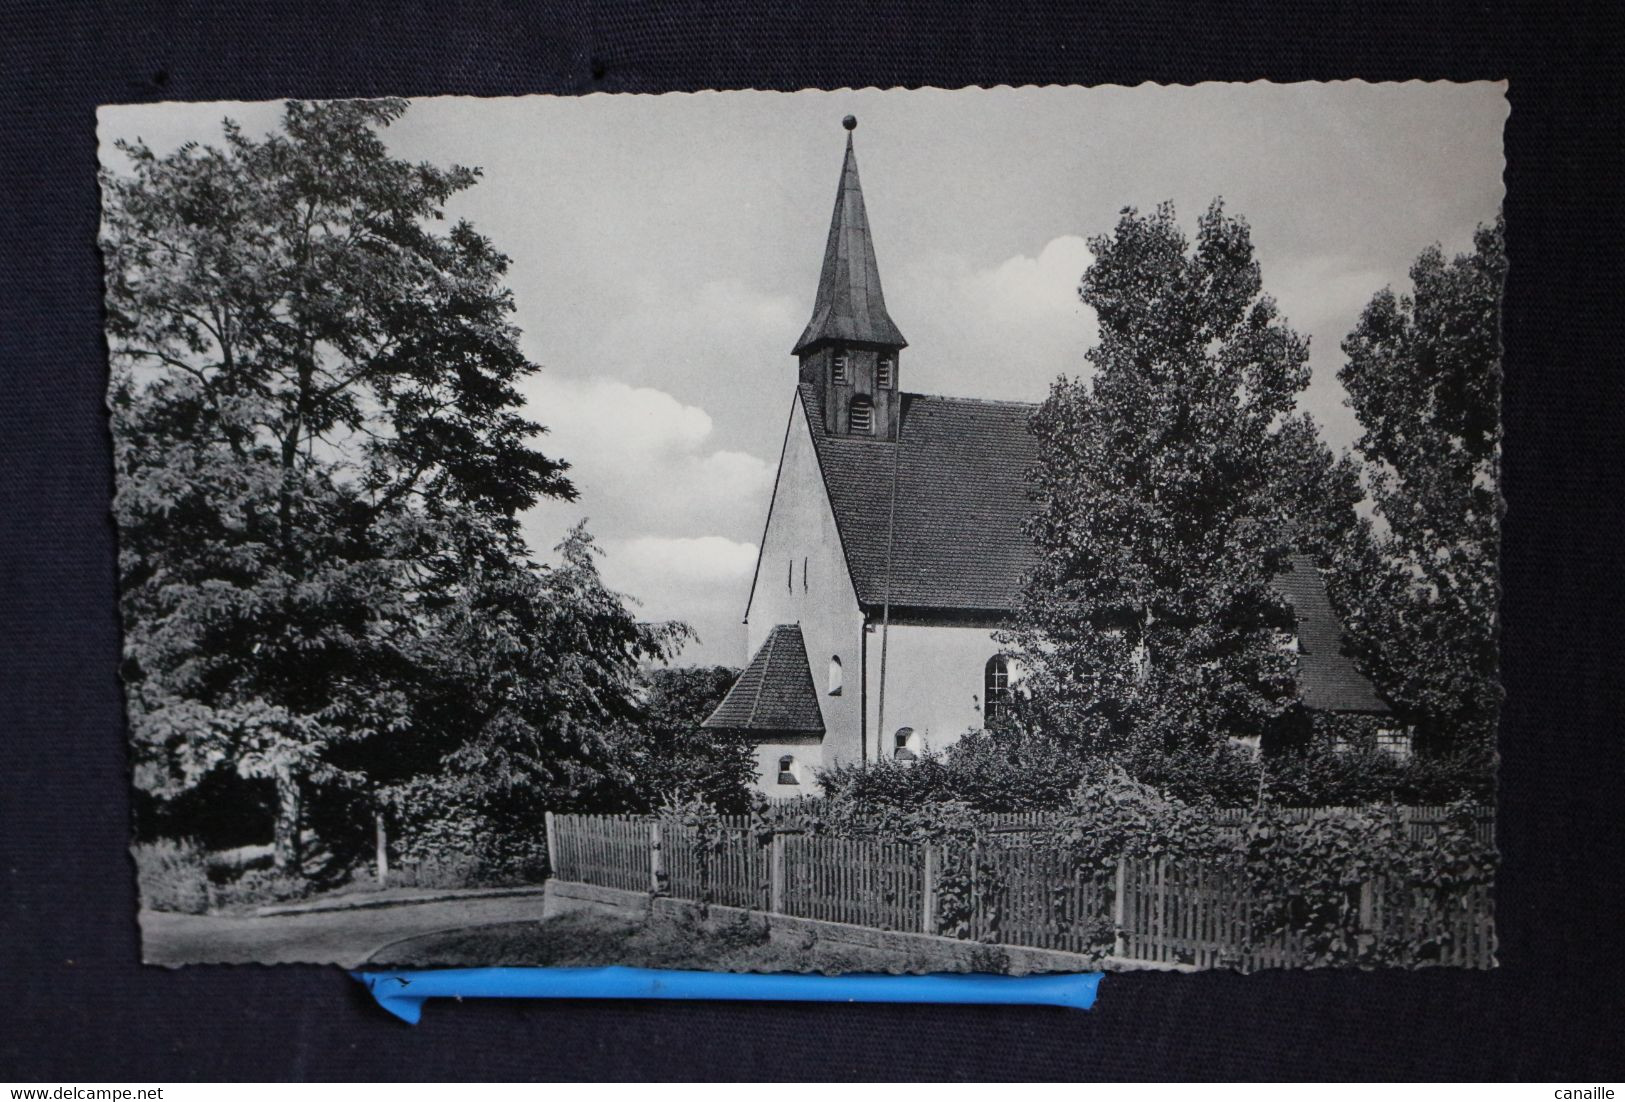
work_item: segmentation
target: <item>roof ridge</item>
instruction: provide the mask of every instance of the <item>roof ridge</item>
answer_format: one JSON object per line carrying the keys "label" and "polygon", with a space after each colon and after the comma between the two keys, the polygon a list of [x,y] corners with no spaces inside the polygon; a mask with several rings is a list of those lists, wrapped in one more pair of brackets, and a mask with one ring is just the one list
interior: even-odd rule
{"label": "roof ridge", "polygon": [[1009,399],[1000,399],[927,393],[921,392],[903,391],[901,396],[909,398],[920,398],[989,406],[1036,408],[1043,403]]}
{"label": "roof ridge", "polygon": [[780,631],[785,625],[775,625],[769,632],[761,652],[762,664],[762,675],[757,684],[753,693],[750,712],[747,718],[747,724],[754,724],[761,699],[761,695],[767,683],[772,665],[772,658],[774,645]]}

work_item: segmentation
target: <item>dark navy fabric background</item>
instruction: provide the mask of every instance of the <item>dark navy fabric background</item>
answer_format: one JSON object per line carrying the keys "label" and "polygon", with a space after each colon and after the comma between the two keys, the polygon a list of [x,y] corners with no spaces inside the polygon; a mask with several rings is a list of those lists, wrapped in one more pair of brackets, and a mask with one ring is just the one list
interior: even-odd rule
{"label": "dark navy fabric background", "polygon": [[[665,5],[660,15],[610,3],[84,4],[0,3],[0,894],[0,1080],[697,1078],[1614,1078],[1623,1075],[1622,757],[1621,532],[1625,527],[1621,366],[1621,51],[1604,5],[1306,3],[1274,15],[1260,4],[1098,3],[1085,5],[780,3]],[[148,968],[138,963],[121,706],[98,270],[95,106],[109,102],[309,97],[1070,82],[1345,79],[1509,79],[1506,499],[1501,839],[1499,971],[1109,976],[1094,1012],[973,1008],[624,1003],[432,1005],[416,1029],[387,1017],[337,968]]]}

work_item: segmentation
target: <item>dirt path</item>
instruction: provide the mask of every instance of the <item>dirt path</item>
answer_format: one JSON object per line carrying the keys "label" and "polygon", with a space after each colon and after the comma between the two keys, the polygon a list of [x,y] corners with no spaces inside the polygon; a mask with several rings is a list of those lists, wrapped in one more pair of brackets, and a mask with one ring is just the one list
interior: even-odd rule
{"label": "dirt path", "polygon": [[148,964],[171,965],[194,963],[318,963],[357,966],[383,947],[405,938],[484,925],[541,920],[544,896],[539,892],[524,896],[478,897],[268,916],[220,916],[142,911],[143,958]]}

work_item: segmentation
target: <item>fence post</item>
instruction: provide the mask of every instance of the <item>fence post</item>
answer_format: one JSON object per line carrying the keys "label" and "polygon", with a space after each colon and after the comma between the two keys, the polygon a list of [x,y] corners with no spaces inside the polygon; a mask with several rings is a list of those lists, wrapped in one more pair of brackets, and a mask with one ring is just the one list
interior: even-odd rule
{"label": "fence post", "polygon": [[555,878],[559,877],[558,851],[554,815],[551,811],[544,811],[544,824],[548,863],[548,875]]}
{"label": "fence post", "polygon": [[387,887],[389,867],[388,862],[387,838],[384,812],[381,808],[375,811],[375,853],[377,888],[381,890]]}
{"label": "fence post", "polygon": [[938,876],[938,856],[937,847],[928,842],[923,847],[922,898],[922,932],[928,934],[936,934],[937,912],[936,884]]}
{"label": "fence post", "polygon": [[665,871],[662,850],[662,827],[659,819],[650,821],[650,892],[658,896],[662,891],[662,881]]}
{"label": "fence post", "polygon": [[784,913],[785,869],[784,835],[775,831],[771,837],[769,869],[769,912],[774,913]]}
{"label": "fence post", "polygon": [[1117,863],[1113,904],[1114,944],[1113,955],[1120,959],[1125,958],[1127,954],[1125,930],[1126,906],[1126,858],[1120,857]]}

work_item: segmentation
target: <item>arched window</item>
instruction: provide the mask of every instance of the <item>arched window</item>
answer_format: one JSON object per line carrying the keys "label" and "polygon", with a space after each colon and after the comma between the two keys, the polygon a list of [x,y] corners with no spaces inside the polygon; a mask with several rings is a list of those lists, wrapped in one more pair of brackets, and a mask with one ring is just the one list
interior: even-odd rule
{"label": "arched window", "polygon": [[901,727],[894,733],[894,760],[901,761],[917,761],[917,756],[910,745],[914,731],[911,727]]}
{"label": "arched window", "polygon": [[783,785],[795,785],[800,784],[794,772],[794,757],[790,755],[784,755],[779,758],[779,767],[777,783]]}
{"label": "arched window", "polygon": [[843,669],[841,659],[837,656],[831,656],[828,669],[828,680],[827,691],[829,696],[841,695],[843,679]]}
{"label": "arched window", "polygon": [[984,724],[990,724],[1007,717],[1013,697],[1010,685],[1010,663],[1004,655],[998,654],[989,659],[984,669],[984,703],[983,712]]}
{"label": "arched window", "polygon": [[861,433],[868,434],[873,432],[874,413],[871,399],[861,395],[853,398],[849,410],[849,431],[853,433]]}

